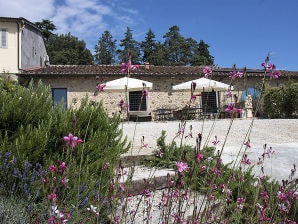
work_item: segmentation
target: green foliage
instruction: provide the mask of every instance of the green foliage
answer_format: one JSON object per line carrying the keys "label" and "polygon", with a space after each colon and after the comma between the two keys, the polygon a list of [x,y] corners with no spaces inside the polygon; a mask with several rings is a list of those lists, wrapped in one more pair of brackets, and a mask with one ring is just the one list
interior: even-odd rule
{"label": "green foliage", "polygon": [[99,64],[103,64],[110,65],[115,63],[116,47],[116,40],[113,40],[113,38],[109,31],[105,31],[100,38],[99,37],[98,43],[95,47],[95,52],[94,59],[95,63]]}
{"label": "green foliage", "polygon": [[53,35],[50,36],[46,45],[47,51],[48,54],[50,59],[50,63],[55,65],[59,64],[66,65],[89,65],[93,64],[93,57],[90,51],[86,47],[86,43],[82,40],[78,40],[78,38],[68,33],[69,34]]}
{"label": "green foliage", "polygon": [[132,54],[132,62],[135,64],[140,64],[141,59],[140,56],[140,51],[139,42],[134,39],[133,36],[132,30],[128,27],[124,35],[124,39],[120,40],[120,47],[123,47],[123,50],[119,49],[117,50],[117,54],[118,52],[120,62],[127,62],[129,58],[128,57],[128,53],[131,52]]}
{"label": "green foliage", "polygon": [[[120,117],[109,118],[101,104],[97,105],[93,105],[91,101],[86,98],[81,104],[80,108],[76,109],[63,110],[61,106],[53,107],[50,91],[49,87],[45,86],[40,82],[34,87],[32,81],[28,89],[21,86],[17,86],[14,92],[9,93],[5,91],[0,92],[0,111],[1,115],[0,120],[0,137],[1,141],[0,148],[3,152],[10,152],[14,154],[18,161],[28,160],[29,162],[34,164],[38,162],[45,165],[50,161],[54,161],[58,159],[65,158],[66,146],[63,137],[71,133],[84,140],[84,144],[78,146],[78,150],[73,150],[72,157],[79,164],[83,155],[84,160],[82,165],[98,174],[100,171],[103,163],[109,163],[111,167],[116,166],[120,155],[128,150],[129,145],[122,135],[122,130],[118,128],[120,121]],[[82,156],[81,149],[85,150]]]}
{"label": "green foliage", "polygon": [[298,84],[293,82],[294,81],[289,80],[287,84],[284,86],[278,87],[274,87],[265,89],[264,98],[264,103],[263,105],[266,116],[270,118],[297,118],[298,116]]}
{"label": "green foliage", "polygon": [[35,25],[40,29],[41,29],[43,37],[46,43],[48,41],[49,37],[53,35],[52,31],[56,30],[56,27],[52,21],[43,19],[41,22],[35,22]]}
{"label": "green foliage", "polygon": [[0,223],[27,224],[29,219],[28,215],[25,208],[27,207],[26,201],[14,196],[0,196]]}

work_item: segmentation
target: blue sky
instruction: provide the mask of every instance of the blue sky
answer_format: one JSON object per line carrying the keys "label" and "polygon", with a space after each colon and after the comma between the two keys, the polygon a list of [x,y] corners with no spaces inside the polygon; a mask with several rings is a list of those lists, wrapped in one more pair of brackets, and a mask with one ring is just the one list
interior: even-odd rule
{"label": "blue sky", "polygon": [[223,68],[232,67],[234,63],[239,68],[245,67],[250,68],[261,68],[261,64],[269,52],[272,63],[276,64],[278,69],[285,70],[298,71],[298,0],[292,0],[125,0],[17,0],[12,1],[0,0],[1,10],[1,16],[18,17],[23,17],[33,22],[49,19],[58,27],[55,33],[64,34],[69,32],[80,39],[85,41],[89,50],[94,54],[94,47],[102,33],[107,29],[118,42],[123,38],[127,27],[132,28],[134,40],[143,41],[146,33],[150,27],[156,35],[156,39],[163,42],[163,35],[168,32],[170,27],[177,25],[180,29],[180,34],[186,38],[190,37],[198,41],[202,40],[210,46],[209,51],[215,60],[215,64]]}

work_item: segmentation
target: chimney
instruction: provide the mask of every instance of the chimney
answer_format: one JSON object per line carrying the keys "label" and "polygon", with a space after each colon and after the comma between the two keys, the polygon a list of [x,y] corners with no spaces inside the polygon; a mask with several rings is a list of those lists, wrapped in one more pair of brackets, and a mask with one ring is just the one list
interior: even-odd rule
{"label": "chimney", "polygon": [[150,67],[150,66],[149,62],[145,62],[145,69],[149,69]]}

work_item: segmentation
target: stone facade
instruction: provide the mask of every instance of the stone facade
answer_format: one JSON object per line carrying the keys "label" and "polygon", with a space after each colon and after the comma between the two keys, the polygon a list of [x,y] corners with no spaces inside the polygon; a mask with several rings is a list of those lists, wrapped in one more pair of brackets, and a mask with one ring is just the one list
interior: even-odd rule
{"label": "stone facade", "polygon": [[[118,103],[122,100],[126,100],[126,93],[123,91],[116,91],[104,90],[96,95],[96,87],[97,83],[103,83],[123,77],[124,75],[116,71],[120,71],[119,66],[115,66],[105,67],[105,70],[101,72],[97,70],[93,75],[94,68],[87,73],[83,74],[76,70],[76,75],[74,71],[61,71],[55,72],[49,69],[60,69],[61,66],[49,66],[49,68],[43,68],[42,70],[30,71],[20,74],[19,78],[21,82],[27,82],[31,79],[42,80],[45,84],[49,85],[53,88],[67,88],[67,103],[68,107],[78,107],[83,97],[87,97],[96,102],[102,102],[105,108],[110,115],[119,111]],[[172,91],[172,86],[184,82],[196,79],[203,77],[202,68],[198,68],[200,72],[194,73],[190,72],[166,73],[160,73],[158,72],[165,67],[159,68],[154,65],[154,71],[141,69],[132,74],[131,77],[148,81],[153,83],[153,88],[149,91],[148,102],[148,109],[154,120],[154,110],[161,108],[167,108],[178,109],[183,107],[190,102],[190,90],[176,91]],[[262,73],[258,70],[257,73],[250,73],[244,78],[236,79],[232,84],[234,89],[232,94],[236,94],[239,98],[244,90],[249,87],[260,88],[262,83]],[[213,74],[212,79],[228,84],[230,83],[229,75],[229,71],[218,71]],[[286,76],[270,80],[270,86],[277,86],[282,85],[288,80],[289,76]],[[227,103],[224,96],[224,92],[219,92],[218,106],[223,110]],[[190,106],[201,105],[201,100],[199,95],[195,102]],[[297,82],[298,75],[294,73],[290,76]],[[115,69],[113,72],[109,70]],[[196,94],[200,94],[198,91]],[[73,67],[68,67],[72,69]],[[63,74],[58,74],[59,72]]]}

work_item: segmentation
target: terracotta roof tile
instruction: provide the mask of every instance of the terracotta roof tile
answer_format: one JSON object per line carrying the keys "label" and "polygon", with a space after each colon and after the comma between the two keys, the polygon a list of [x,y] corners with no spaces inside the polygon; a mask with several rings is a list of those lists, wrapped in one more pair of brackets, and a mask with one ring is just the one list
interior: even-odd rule
{"label": "terracotta roof tile", "polygon": [[[22,76],[32,76],[55,75],[121,75],[121,65],[51,65],[45,67],[26,69],[22,71],[19,75]],[[203,70],[204,66],[159,66],[149,65],[148,69],[147,65],[140,65],[139,69],[131,71],[131,74],[138,75],[175,75],[203,75]],[[233,71],[233,68],[223,68],[213,67],[213,75],[218,76],[224,75],[228,75],[230,71]],[[246,69],[247,75],[250,76],[258,76],[263,74],[263,69]],[[298,72],[292,71],[280,71],[284,74],[288,76],[298,76]],[[236,69],[240,71],[244,69],[242,69]]]}

